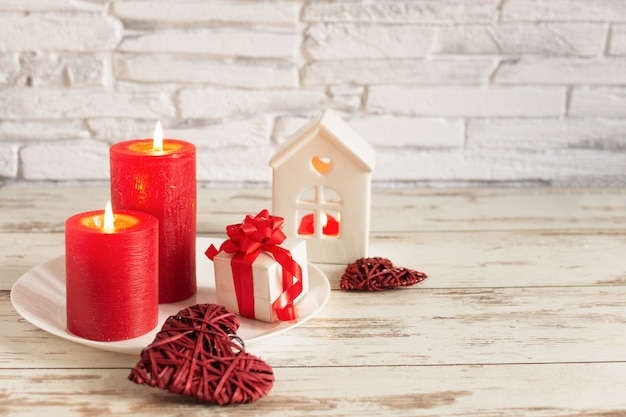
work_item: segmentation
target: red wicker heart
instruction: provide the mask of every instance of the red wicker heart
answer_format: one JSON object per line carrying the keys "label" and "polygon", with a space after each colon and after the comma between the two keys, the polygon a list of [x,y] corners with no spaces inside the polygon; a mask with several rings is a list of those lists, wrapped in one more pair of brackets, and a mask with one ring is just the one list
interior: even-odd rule
{"label": "red wicker heart", "polygon": [[255,401],[268,393],[272,387],[274,379],[272,368],[261,359],[244,351],[243,342],[235,335],[240,323],[235,315],[224,307],[214,304],[201,304],[189,307],[168,318],[152,343],[142,351],[140,360],[129,376],[130,381],[167,390],[171,392],[194,397],[200,400],[221,405],[246,403]]}
{"label": "red wicker heart", "polygon": [[346,290],[369,291],[376,291],[396,288],[402,286],[408,286],[416,284],[427,278],[425,273],[410,269],[401,267],[394,267],[392,263],[389,259],[378,257],[371,258],[362,258],[348,265],[344,273],[341,278],[340,285],[341,289]]}

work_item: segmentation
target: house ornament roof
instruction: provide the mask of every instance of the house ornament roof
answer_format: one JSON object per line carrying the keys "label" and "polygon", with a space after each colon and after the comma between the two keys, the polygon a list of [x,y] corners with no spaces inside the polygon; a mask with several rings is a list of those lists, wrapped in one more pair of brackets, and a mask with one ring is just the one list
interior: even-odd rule
{"label": "house ornament roof", "polygon": [[279,148],[271,159],[269,165],[274,169],[278,168],[291,156],[295,154],[308,143],[316,138],[319,132],[323,132],[322,137],[333,142],[349,156],[352,158],[356,165],[360,167],[364,172],[370,172],[374,169],[375,161],[375,152],[372,146],[368,143],[334,111],[327,109],[300,129],[287,141]]}

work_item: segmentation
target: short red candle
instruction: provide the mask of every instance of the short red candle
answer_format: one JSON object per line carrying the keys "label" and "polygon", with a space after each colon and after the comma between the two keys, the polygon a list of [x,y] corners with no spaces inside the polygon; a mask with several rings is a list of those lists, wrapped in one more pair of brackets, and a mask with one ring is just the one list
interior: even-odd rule
{"label": "short red candle", "polygon": [[139,139],[114,144],[110,150],[111,196],[114,209],[126,209],[142,211],[154,215],[159,220],[159,303],[168,303],[180,301],[191,297],[196,291],[195,241],[196,235],[196,155],[195,146],[188,142],[172,139],[163,139],[163,150],[154,151],[152,139]]}
{"label": "short red candle", "polygon": [[120,210],[114,213],[114,230],[103,229],[104,210],[76,214],[68,219],[65,224],[67,329],[76,335],[90,340],[105,341],[125,340],[143,335],[157,326],[158,318],[158,220],[149,214]]}
{"label": "short red candle", "polygon": [[[314,214],[308,214],[302,217],[301,222],[298,229],[298,234],[303,235],[314,235],[315,231],[314,218]],[[327,219],[326,225],[322,225],[322,234],[326,236],[331,236],[335,237],[339,235],[339,221],[329,214],[325,214]]]}

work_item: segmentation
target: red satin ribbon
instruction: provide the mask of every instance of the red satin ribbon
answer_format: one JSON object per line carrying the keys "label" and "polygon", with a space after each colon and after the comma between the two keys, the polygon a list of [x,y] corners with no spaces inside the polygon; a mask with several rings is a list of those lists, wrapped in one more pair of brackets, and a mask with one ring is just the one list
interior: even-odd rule
{"label": "red satin ribbon", "polygon": [[263,210],[253,217],[248,214],[243,223],[226,226],[226,233],[229,238],[220,246],[219,250],[212,244],[205,253],[208,258],[212,260],[216,254],[222,251],[233,255],[231,265],[240,316],[254,318],[254,301],[252,264],[262,250],[271,253],[277,262],[282,268],[282,277],[283,291],[272,305],[279,320],[284,321],[294,320],[296,316],[294,301],[302,291],[302,271],[300,265],[294,261],[290,252],[278,245],[284,241],[286,237],[282,230],[284,219],[276,216],[271,216],[267,210]]}

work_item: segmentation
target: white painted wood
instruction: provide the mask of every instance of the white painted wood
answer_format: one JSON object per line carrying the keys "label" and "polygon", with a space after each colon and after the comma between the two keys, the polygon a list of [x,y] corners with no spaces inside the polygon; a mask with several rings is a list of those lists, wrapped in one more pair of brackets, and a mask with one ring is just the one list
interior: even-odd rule
{"label": "white painted wood", "polygon": [[[343,265],[319,264],[333,287],[329,303],[317,316],[296,329],[246,347],[272,365],[277,379],[271,393],[256,403],[240,407],[214,408],[155,389],[132,384],[127,378],[138,357],[105,352],[57,338],[29,324],[15,312],[9,300],[10,286],[29,268],[63,253],[62,225],[67,216],[90,208],[109,192],[106,188],[80,188],[0,187],[0,411],[0,415],[32,416],[159,415],[278,415],[507,416],[620,415],[626,412],[623,388],[626,384],[626,279],[626,202],[624,189],[403,189],[373,190],[371,254],[390,258],[395,264],[426,271],[430,278],[414,287],[378,293],[352,293],[338,290]],[[269,207],[269,189],[222,189],[199,189],[199,234],[219,236],[227,224],[241,221],[241,215]]]}
{"label": "white painted wood", "polygon": [[[438,189],[379,188],[372,191],[371,232],[387,232],[461,230],[492,230],[611,229],[626,226],[626,189],[618,188],[597,189],[543,188],[520,189],[516,188],[484,188]],[[13,186],[0,188],[0,232],[33,231],[61,231],[66,218],[78,212],[99,209],[109,197],[109,190],[105,187],[35,187]],[[271,190],[266,188],[233,189],[229,188],[198,188],[198,234],[225,233],[225,225],[240,222],[243,214],[255,214],[264,208],[271,209]]]}
{"label": "white painted wood", "polygon": [[213,415],[254,416],[351,416],[355,415],[414,416],[486,416],[542,416],[583,415],[591,409],[594,416],[619,416],[626,407],[626,400],[623,395],[623,381],[626,364],[604,364],[506,365],[480,367],[470,366],[438,367],[391,367],[382,372],[378,367],[334,368],[275,368],[276,381],[270,395],[251,405],[226,408],[207,407],[194,401],[153,388],[136,385],[126,380],[129,371],[122,369],[77,369],[54,375],[45,370],[24,370],[19,377],[8,370],[0,370],[0,386],[14,386],[11,396],[3,400],[2,409],[12,415],[34,415],[31,410],[45,407],[46,415],[80,416],[84,417],[104,415],[137,416],[174,415],[197,416]]}
{"label": "white painted wood", "polygon": [[[326,308],[316,317],[300,327],[265,342],[261,341],[248,346],[248,350],[261,356],[274,366],[321,366],[359,366],[452,365],[456,364],[483,365],[503,363],[541,363],[626,361],[626,341],[622,336],[626,319],[626,291],[623,286],[610,287],[595,287],[480,289],[434,290],[415,289],[371,294],[356,294],[334,291]],[[2,329],[10,333],[3,337],[3,355],[7,360],[0,368],[11,367],[18,363],[24,368],[53,366],[45,359],[52,346],[63,346],[55,355],[55,366],[76,368],[93,366],[94,362],[106,367],[113,366],[117,361],[107,354],[101,360],[99,351],[60,341],[27,323],[13,324],[20,318],[9,308],[3,308]],[[34,359],[23,356],[26,347],[41,356],[41,361],[30,363]],[[128,364],[127,357],[121,357],[122,363]]]}
{"label": "white painted wood", "polygon": [[[558,233],[551,231],[493,231],[451,232],[438,232],[372,233],[370,239],[371,255],[389,258],[395,265],[419,270],[428,274],[430,278],[419,285],[424,288],[457,288],[534,286],[626,285],[626,267],[623,261],[623,249],[626,245],[626,235],[619,231],[577,231]],[[0,239],[0,251],[5,259],[0,278],[0,290],[8,290],[19,277],[38,264],[64,254],[64,237],[57,233],[20,233],[10,233],[10,239]],[[341,276],[345,269],[345,264],[317,264],[327,276],[333,289],[338,289]],[[217,233],[211,236],[224,237]]]}

